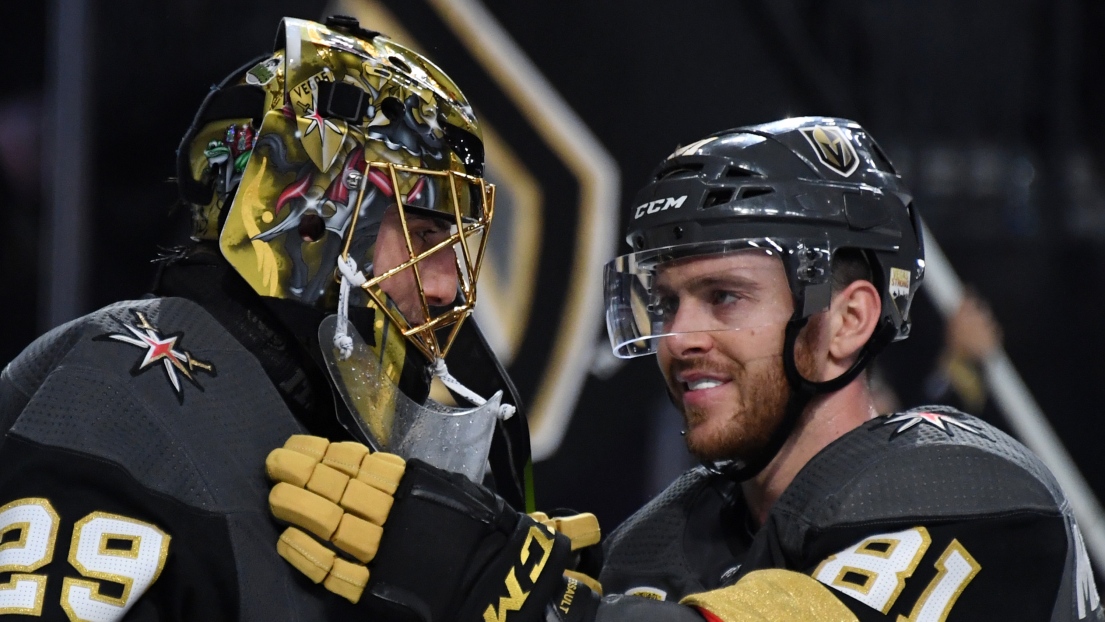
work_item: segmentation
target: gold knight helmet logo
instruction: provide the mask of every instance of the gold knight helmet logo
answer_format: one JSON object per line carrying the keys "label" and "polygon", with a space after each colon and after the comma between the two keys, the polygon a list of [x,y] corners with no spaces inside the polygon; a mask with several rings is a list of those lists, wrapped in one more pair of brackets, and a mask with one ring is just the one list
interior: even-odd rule
{"label": "gold knight helmet logo", "polygon": [[845,177],[850,176],[858,167],[859,159],[848,135],[840,127],[817,125],[811,128],[804,128],[800,130],[804,136],[814,149],[819,161],[828,168]]}

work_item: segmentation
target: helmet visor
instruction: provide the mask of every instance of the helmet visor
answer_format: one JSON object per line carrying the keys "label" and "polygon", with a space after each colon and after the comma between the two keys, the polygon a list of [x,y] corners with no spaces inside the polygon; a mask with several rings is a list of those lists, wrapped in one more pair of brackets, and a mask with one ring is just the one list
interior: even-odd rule
{"label": "helmet visor", "polygon": [[787,276],[787,266],[795,263],[794,257],[828,257],[826,253],[805,243],[769,238],[687,244],[637,252],[618,257],[606,265],[604,279],[607,327],[614,354],[623,359],[655,353],[661,339],[689,333],[746,330],[784,324],[793,316],[795,303]]}

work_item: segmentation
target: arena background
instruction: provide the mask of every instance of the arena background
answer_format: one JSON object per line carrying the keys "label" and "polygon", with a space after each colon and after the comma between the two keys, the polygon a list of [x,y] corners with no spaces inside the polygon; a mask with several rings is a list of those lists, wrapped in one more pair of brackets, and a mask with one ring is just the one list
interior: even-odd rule
{"label": "arena background", "polygon": [[[0,7],[7,51],[0,93],[0,268],[4,285],[0,365],[49,327],[115,300],[140,296],[149,286],[158,249],[183,240],[186,214],[172,212],[174,149],[209,86],[248,58],[270,49],[280,15],[318,19],[330,12],[347,12],[434,58],[462,86],[487,126],[490,175],[501,188],[492,270],[481,280],[481,323],[508,364],[529,406],[537,463],[538,505],[592,510],[609,530],[691,462],[681,447],[678,421],[651,360],[620,362],[608,355],[601,315],[600,269],[604,260],[621,251],[619,215],[651,169],[673,148],[719,129],[811,113],[856,118],[879,139],[914,191],[918,206],[956,275],[988,302],[1004,332],[1004,347],[1016,370],[1012,393],[1022,412],[1037,404],[1070,457],[1075,479],[1088,484],[1079,517],[1098,566],[1105,560],[1105,529],[1095,498],[1105,494],[1102,405],[1105,400],[1105,334],[1100,319],[1105,299],[1105,105],[1100,77],[1105,69],[1105,5],[1087,0],[928,0],[786,0],[635,2],[424,0],[266,1],[6,0]],[[920,404],[944,337],[943,313],[923,294],[915,306],[914,335],[882,356],[882,371],[904,405]],[[992,395],[982,414],[1000,426],[1023,433]],[[1039,427],[1025,441],[1041,443]]]}

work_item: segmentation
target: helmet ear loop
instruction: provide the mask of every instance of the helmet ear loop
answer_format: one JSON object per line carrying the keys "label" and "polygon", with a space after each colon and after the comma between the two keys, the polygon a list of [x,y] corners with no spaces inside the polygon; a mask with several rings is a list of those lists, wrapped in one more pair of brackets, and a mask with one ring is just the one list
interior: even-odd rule
{"label": "helmet ear loop", "polygon": [[892,341],[895,334],[892,321],[884,317],[880,325],[866,343],[849,369],[837,377],[830,380],[817,382],[806,379],[797,368],[795,360],[795,350],[798,333],[808,324],[808,318],[791,319],[787,325],[783,356],[784,368],[788,381],[793,389],[800,394],[807,394],[811,397],[816,395],[834,392],[846,386],[856,378],[885,346]]}

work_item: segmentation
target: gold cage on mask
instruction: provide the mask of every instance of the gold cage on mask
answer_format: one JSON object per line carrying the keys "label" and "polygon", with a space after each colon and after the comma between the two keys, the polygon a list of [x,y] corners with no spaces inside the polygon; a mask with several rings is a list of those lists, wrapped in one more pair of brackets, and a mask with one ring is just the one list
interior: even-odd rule
{"label": "gold cage on mask", "polygon": [[[451,170],[433,170],[389,163],[369,162],[361,179],[360,201],[366,196],[365,187],[374,170],[385,174],[392,188],[401,188],[400,175],[443,179],[448,190],[448,197],[429,209],[409,203],[400,192],[394,194],[408,259],[380,274],[365,274],[366,281],[360,286],[411,342],[431,361],[445,358],[464,320],[472,313],[476,300],[476,285],[486,248],[488,230],[494,214],[495,187],[482,178]],[[435,316],[428,302],[419,263],[437,252],[447,252],[453,248],[459,296],[449,308]],[[412,322],[390,303],[382,287],[383,283],[408,269],[412,271],[418,292],[423,321],[419,323]],[[411,215],[428,216],[449,222],[451,231],[448,237],[428,248],[416,253],[407,220]],[[360,209],[354,209],[344,242],[342,260],[348,260]],[[438,334],[447,328],[449,332],[445,336]]]}

